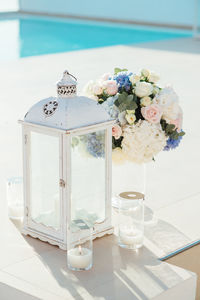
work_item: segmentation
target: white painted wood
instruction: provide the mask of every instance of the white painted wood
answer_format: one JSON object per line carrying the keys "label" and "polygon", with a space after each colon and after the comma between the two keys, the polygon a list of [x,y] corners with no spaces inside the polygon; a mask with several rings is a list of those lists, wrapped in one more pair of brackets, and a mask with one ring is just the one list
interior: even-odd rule
{"label": "white painted wood", "polygon": [[42,125],[48,127],[61,129],[66,130],[71,130],[96,124],[101,124],[110,121],[111,119],[110,115],[106,111],[98,102],[91,99],[87,97],[81,96],[76,96],[72,95],[68,97],[57,96],[59,97],[50,97],[42,100],[34,104],[28,111],[25,115],[24,120],[26,122]]}
{"label": "white painted wood", "polygon": [[65,201],[63,209],[64,209],[65,213],[64,223],[65,229],[65,247],[66,249],[70,247],[69,244],[70,244],[69,235],[70,230],[69,225],[70,227],[71,213],[71,136],[69,135],[65,135],[64,138],[64,150],[63,152],[65,157],[63,159],[64,164],[63,168],[64,172],[64,177],[66,181],[66,187],[63,192],[65,193],[64,200]]}
{"label": "white painted wood", "polygon": [[[62,249],[67,249],[68,240],[66,236],[69,236],[69,225],[71,218],[71,174],[72,170],[71,159],[71,140],[73,136],[82,135],[101,130],[105,130],[105,190],[106,194],[105,199],[105,220],[100,223],[96,223],[94,226],[94,238],[113,233],[113,230],[111,222],[111,197],[112,193],[111,189],[112,183],[111,177],[112,167],[111,168],[112,160],[112,127],[115,122],[114,120],[105,120],[98,124],[94,123],[84,127],[76,128],[72,130],[66,130],[64,127],[61,129],[49,123],[45,126],[42,124],[36,124],[34,118],[34,109],[30,110],[32,124],[26,115],[24,121],[19,121],[24,131],[24,141],[26,142],[24,148],[24,176],[26,184],[24,184],[25,203],[25,221],[22,233],[30,235],[43,241],[49,242],[50,244],[57,245]],[[61,221],[60,228],[57,230],[50,226],[36,222],[32,219],[31,204],[30,197],[30,163],[31,155],[30,150],[31,136],[31,132],[35,132],[48,135],[59,137],[59,161],[60,179],[64,185],[60,187],[60,215]],[[67,98],[61,100],[74,101],[76,97],[72,98]],[[39,109],[44,105],[39,102],[38,106],[33,106]],[[85,101],[81,97],[81,101]],[[102,119],[104,116],[102,113]]]}
{"label": "white painted wood", "polygon": [[[61,225],[59,229],[57,230],[51,226],[47,226],[41,223],[36,223],[32,218],[32,209],[31,211],[32,204],[31,202],[35,199],[31,199],[30,188],[30,164],[31,154],[30,150],[31,140],[31,133],[34,132],[45,134],[58,137],[59,139],[59,143],[60,153],[59,162],[60,176],[62,176],[62,142],[62,135],[55,132],[50,131],[46,128],[42,130],[39,128],[32,128],[31,126],[27,126],[26,131],[26,144],[25,161],[25,165],[27,166],[24,177],[26,181],[26,185],[24,185],[24,188],[26,196],[25,203],[26,201],[26,209],[25,213],[28,212],[27,221],[26,227],[25,228],[29,233],[30,235],[34,234],[34,232],[38,235],[41,233],[45,234],[49,237],[53,237],[58,238],[63,241],[63,225],[61,221],[60,225]],[[61,213],[62,211],[62,189],[60,188],[60,203]]]}
{"label": "white painted wood", "polygon": [[[116,121],[114,120],[110,120],[110,121],[102,123],[90,125],[91,126],[86,126],[76,129],[68,130],[56,128],[50,127],[48,127],[49,132],[50,131],[54,131],[52,132],[58,131],[56,132],[64,133],[68,134],[77,135],[77,133],[84,132],[82,133],[89,132],[87,133],[92,132],[97,130],[100,128],[105,129],[108,125],[112,125],[116,123]],[[24,120],[18,120],[18,123],[21,124],[25,124],[30,126],[33,128],[39,128],[42,130],[45,128],[47,128],[46,126],[32,123],[23,121]]]}

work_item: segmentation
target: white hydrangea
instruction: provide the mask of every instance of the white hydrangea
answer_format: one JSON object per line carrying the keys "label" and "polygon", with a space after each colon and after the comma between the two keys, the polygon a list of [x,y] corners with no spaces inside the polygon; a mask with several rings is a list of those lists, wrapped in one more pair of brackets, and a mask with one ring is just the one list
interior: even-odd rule
{"label": "white hydrangea", "polygon": [[118,108],[114,105],[115,100],[118,98],[118,95],[114,95],[116,96],[112,96],[108,98],[106,98],[108,99],[101,104],[101,105],[109,114],[112,118],[117,118],[119,113],[119,112]]}
{"label": "white hydrangea", "polygon": [[124,163],[126,159],[124,154],[123,153],[122,149],[119,147],[115,148],[112,152],[112,161],[116,164],[122,164]]}
{"label": "white hydrangea", "polygon": [[155,155],[162,151],[166,144],[167,137],[159,125],[155,124],[148,123],[150,122],[144,120],[140,120],[139,122],[132,126],[128,125],[124,126],[123,130],[123,134],[124,138],[122,142],[122,150],[127,159],[136,163],[145,163],[151,161]]}

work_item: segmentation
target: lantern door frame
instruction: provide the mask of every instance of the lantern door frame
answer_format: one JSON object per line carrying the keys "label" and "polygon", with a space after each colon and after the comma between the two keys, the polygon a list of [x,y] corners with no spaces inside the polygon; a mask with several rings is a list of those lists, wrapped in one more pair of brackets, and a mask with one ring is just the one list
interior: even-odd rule
{"label": "lantern door frame", "polygon": [[30,177],[31,171],[30,167],[31,143],[31,133],[34,132],[45,135],[58,137],[59,141],[59,180],[62,180],[63,176],[63,137],[62,133],[47,127],[36,125],[31,123],[23,122],[22,120],[22,129],[23,153],[23,157],[24,191],[24,212],[25,210],[23,225],[22,233],[26,235],[30,235],[52,244],[58,245],[62,247],[66,242],[64,233],[66,230],[62,221],[65,216],[64,215],[65,211],[63,209],[63,190],[62,186],[59,186],[59,192],[60,214],[60,218],[59,229],[55,229],[54,227],[46,225],[42,223],[37,222],[32,219],[31,200],[31,186]]}
{"label": "lantern door frame", "polygon": [[[112,189],[112,127],[115,123],[114,120],[70,130],[65,130],[27,122],[20,120],[19,122],[22,126],[23,158],[24,190],[24,207],[25,213],[24,217],[22,233],[26,235],[29,235],[54,245],[58,245],[62,249],[67,250],[67,237],[69,233],[69,220],[71,216],[71,140],[73,136],[82,135],[94,132],[101,130],[105,130],[105,171],[106,169],[105,180],[106,193],[105,202],[105,219],[100,223],[96,223],[94,227],[94,233],[93,238],[104,236],[106,234],[113,234],[113,228],[111,222],[111,211],[112,207],[111,203]],[[51,135],[59,137],[59,161],[60,185],[60,230],[57,230],[49,226],[37,223],[31,220],[30,199],[30,132],[37,132],[43,134]]]}
{"label": "lantern door frame", "polygon": [[[104,123],[92,125],[72,130],[68,130],[64,136],[63,144],[64,148],[63,149],[63,167],[64,181],[66,182],[67,190],[64,194],[67,195],[67,199],[64,199],[64,201],[67,205],[68,216],[71,221],[71,204],[72,200],[71,195],[71,180],[72,176],[71,174],[72,170],[71,149],[71,141],[74,136],[84,135],[102,130],[105,130],[105,191],[105,218],[102,222],[94,224],[94,230],[93,239],[104,236],[106,234],[112,234],[114,230],[111,223],[111,217],[112,205],[111,201],[112,193],[112,136],[112,126],[116,122],[112,120]],[[69,224],[67,218],[67,235],[69,236]]]}

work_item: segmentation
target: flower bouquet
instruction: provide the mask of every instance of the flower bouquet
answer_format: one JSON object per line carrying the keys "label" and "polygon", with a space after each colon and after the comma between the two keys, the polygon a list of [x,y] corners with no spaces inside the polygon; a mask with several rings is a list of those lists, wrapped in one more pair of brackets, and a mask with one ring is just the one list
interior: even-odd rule
{"label": "flower bouquet", "polygon": [[162,88],[157,84],[159,77],[154,73],[144,68],[139,74],[135,74],[125,69],[115,68],[113,75],[109,74],[105,74],[97,80],[88,82],[84,89],[83,94],[95,100],[104,107],[111,117],[116,119],[117,123],[112,130],[112,136],[113,158],[114,162],[124,163],[125,160],[140,164],[154,160],[155,155],[163,150],[167,151],[171,149],[175,149],[179,144],[182,138],[185,133],[182,129],[182,121],[183,117],[182,110],[178,101],[178,97],[173,88],[169,86]]}

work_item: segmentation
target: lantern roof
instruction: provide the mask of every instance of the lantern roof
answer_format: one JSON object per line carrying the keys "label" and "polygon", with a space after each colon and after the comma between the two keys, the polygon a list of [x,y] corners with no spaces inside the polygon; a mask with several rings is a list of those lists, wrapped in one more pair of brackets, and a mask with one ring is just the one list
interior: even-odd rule
{"label": "lantern roof", "polygon": [[[103,107],[94,100],[83,96],[76,96],[76,78],[67,71],[63,72],[63,77],[57,84],[57,89],[58,97],[51,97],[44,99],[33,105],[30,109],[26,114],[24,118],[24,122],[26,122],[44,126],[54,128],[65,130],[71,130],[79,128],[107,122],[113,120]],[[69,78],[73,76],[73,79]]]}

